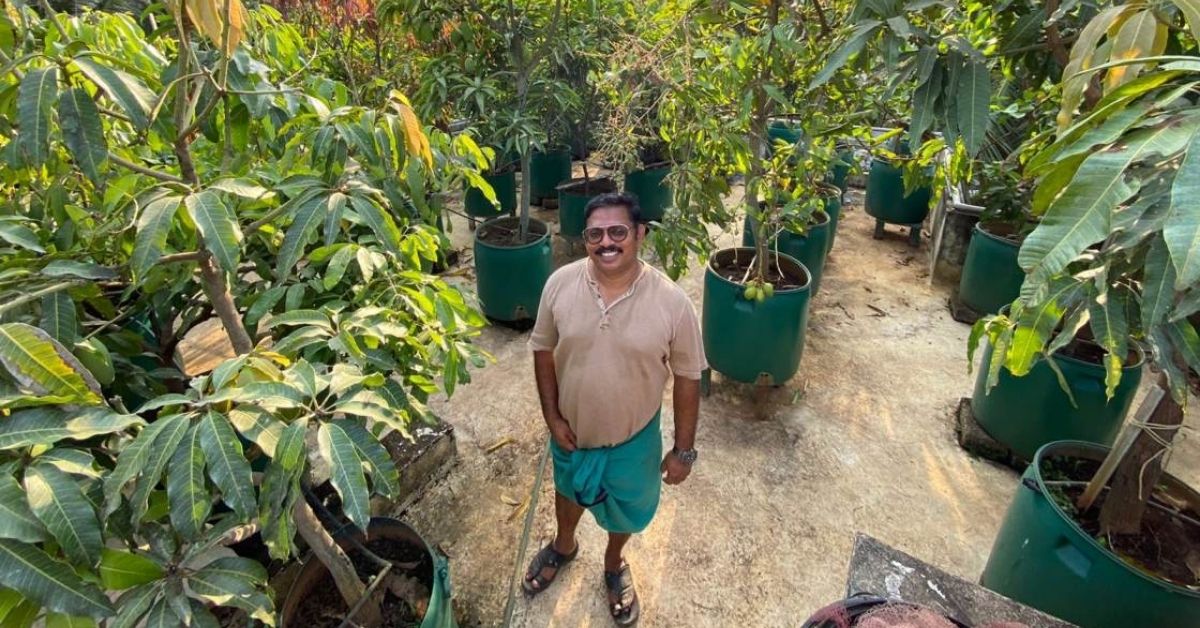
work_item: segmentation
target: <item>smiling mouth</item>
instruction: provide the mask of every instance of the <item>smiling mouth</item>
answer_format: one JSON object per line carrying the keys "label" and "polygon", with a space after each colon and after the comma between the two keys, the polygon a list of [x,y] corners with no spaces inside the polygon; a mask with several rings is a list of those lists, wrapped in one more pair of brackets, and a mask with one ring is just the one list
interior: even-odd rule
{"label": "smiling mouth", "polygon": [[597,251],[596,255],[603,259],[612,259],[618,256],[621,252],[619,249],[611,248],[609,249],[604,249]]}

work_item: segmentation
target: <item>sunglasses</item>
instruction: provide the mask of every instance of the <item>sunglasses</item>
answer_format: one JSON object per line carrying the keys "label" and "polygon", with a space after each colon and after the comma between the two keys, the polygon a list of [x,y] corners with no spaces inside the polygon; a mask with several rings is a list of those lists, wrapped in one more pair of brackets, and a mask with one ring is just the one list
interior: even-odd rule
{"label": "sunglasses", "polygon": [[586,228],[583,233],[585,240],[590,244],[599,244],[603,240],[606,232],[611,241],[618,243],[626,240],[632,230],[631,226],[623,224],[618,224],[605,227],[594,227]]}

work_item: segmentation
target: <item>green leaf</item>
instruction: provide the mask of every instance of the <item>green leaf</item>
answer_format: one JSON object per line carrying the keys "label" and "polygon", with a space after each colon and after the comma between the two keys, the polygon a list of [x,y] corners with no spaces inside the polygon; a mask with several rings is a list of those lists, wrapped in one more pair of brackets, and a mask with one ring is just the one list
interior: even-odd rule
{"label": "green leaf", "polygon": [[1200,205],[1195,200],[1200,197],[1200,131],[1196,131],[1187,142],[1186,153],[1175,175],[1171,190],[1171,206],[1163,230],[1163,236],[1176,272],[1175,289],[1181,291],[1200,282]]}
{"label": "green leaf", "polygon": [[240,248],[242,233],[234,218],[217,193],[210,190],[204,191],[187,196],[184,202],[193,221],[197,226],[203,238],[204,244],[223,270],[230,273],[236,272],[241,253]]}
{"label": "green leaf", "polygon": [[[1109,57],[1112,62],[1154,56],[1162,53],[1166,43],[1166,25],[1160,23],[1154,11],[1146,9],[1136,12],[1124,21],[1114,36],[1109,35],[1110,51]],[[1105,79],[1105,91],[1110,91],[1137,77],[1150,64],[1129,64],[1107,69]]]}
{"label": "green leaf", "polygon": [[19,133],[18,140],[20,148],[23,152],[28,164],[40,167],[47,160],[50,150],[49,141],[52,105],[58,94],[58,66],[51,66],[28,71],[21,80],[17,102]]}
{"label": "green leaf", "polygon": [[324,208],[327,195],[317,195],[298,206],[293,215],[293,222],[286,232],[283,243],[278,253],[276,270],[277,278],[281,280],[288,275],[302,257],[306,245],[314,230],[321,224],[323,217],[321,210]]}
{"label": "green leaf", "polygon": [[228,419],[214,412],[210,411],[199,424],[200,442],[208,462],[208,472],[213,481],[221,490],[223,499],[237,514],[242,521],[248,520],[254,515],[257,505],[253,487],[251,468],[244,455],[242,445]]}
{"label": "green leaf", "polygon": [[42,317],[40,327],[63,346],[74,346],[78,336],[78,325],[76,309],[74,300],[64,291],[59,291],[44,296],[41,301]]}
{"label": "green leaf", "polygon": [[0,324],[0,362],[20,384],[39,393],[69,398],[83,404],[100,403],[99,385],[88,381],[83,374],[72,365],[79,364],[68,351],[42,330],[22,323]]}
{"label": "green leaf", "polygon": [[30,628],[41,613],[41,609],[39,605],[33,601],[25,598],[14,591],[5,590],[6,593],[16,596],[15,605],[6,612],[0,622],[0,628]]}
{"label": "green leaf", "polygon": [[65,142],[70,150],[73,159],[83,173],[98,187],[103,183],[102,173],[108,158],[108,147],[98,109],[86,90],[78,87],[62,92],[58,105],[59,122]]}
{"label": "green leaf", "polygon": [[303,421],[290,424],[281,434],[272,459],[263,478],[260,493],[260,506],[259,515],[262,522],[262,536],[270,551],[271,556],[278,559],[285,559],[290,557],[295,528],[291,510],[300,493],[299,480],[305,465],[305,441],[306,427]]}
{"label": "green leaf", "polygon": [[1193,38],[1200,38],[1200,0],[1172,0],[1172,3],[1176,5],[1184,17],[1190,32]]}
{"label": "green leaf", "polygon": [[329,319],[328,315],[316,310],[312,310],[303,309],[285,312],[273,317],[261,327],[265,329],[273,329],[278,326],[289,325],[317,326],[331,332],[333,331],[333,327]]}
{"label": "green leaf", "polygon": [[126,551],[107,548],[103,548],[99,568],[100,579],[105,589],[110,590],[122,590],[155,581],[164,576],[164,571],[158,563],[141,555]]}
{"label": "green leaf", "polygon": [[73,60],[80,70],[110,98],[117,103],[138,129],[143,130],[149,126],[150,121],[149,117],[156,99],[154,93],[141,81],[135,77],[122,71],[113,69],[99,63],[88,57],[77,57]]}
{"label": "green leaf", "polygon": [[69,559],[78,564],[92,566],[98,562],[103,544],[100,525],[92,508],[76,482],[69,476],[49,465],[33,465],[25,470],[24,484],[30,509],[55,539]]}
{"label": "green leaf", "polygon": [[371,475],[372,484],[376,491],[390,499],[398,498],[400,492],[399,479],[399,474],[395,464],[387,450],[380,442],[378,438],[364,427],[354,420],[343,420],[336,422],[346,433],[353,443],[361,459],[368,465]]}
{"label": "green leaf", "polygon": [[14,413],[5,420],[0,420],[0,450],[20,448],[35,445],[49,445],[64,440],[83,440],[99,435],[123,431],[131,427],[144,424],[138,416],[115,413],[106,405],[72,410],[67,412],[59,408],[41,407],[22,410]]}
{"label": "green leaf", "polygon": [[190,576],[187,580],[188,586],[199,598],[220,606],[229,606],[246,611],[251,617],[274,627],[274,610],[270,598],[259,589],[266,584],[267,575],[265,569],[257,562],[246,558],[236,557],[225,557],[216,560]]}
{"label": "green leaf", "polygon": [[957,117],[960,133],[969,154],[973,156],[981,149],[986,139],[990,115],[990,101],[991,89],[989,69],[985,62],[970,60],[958,72]]}
{"label": "green leaf", "polygon": [[349,265],[355,258],[357,249],[357,245],[351,244],[346,244],[340,248],[331,257],[322,280],[323,285],[326,290],[332,290],[342,279]]}
{"label": "green leaf", "polygon": [[1096,298],[1089,308],[1092,329],[1097,343],[1107,351],[1104,360],[1106,371],[1106,397],[1111,399],[1121,378],[1121,371],[1127,350],[1128,328],[1125,315],[1125,303],[1119,300],[1114,301],[1114,292],[1110,291]]}
{"label": "green leaf", "polygon": [[45,628],[96,628],[97,624],[93,619],[85,617],[73,616],[55,613],[51,614],[46,617]]}
{"label": "green leaf", "polygon": [[1034,191],[1031,203],[1031,212],[1036,216],[1041,216],[1074,177],[1087,154],[1085,153],[1055,162],[1053,169],[1040,179]]}
{"label": "green leaf", "polygon": [[142,210],[137,221],[137,233],[133,250],[130,260],[130,266],[134,277],[140,280],[145,276],[163,254],[167,243],[167,239],[180,206],[181,197],[174,195],[166,195],[149,202]]}
{"label": "green leaf", "polygon": [[109,601],[101,591],[92,584],[83,582],[69,567],[52,559],[41,550],[31,545],[8,539],[0,539],[0,585],[10,588],[39,603],[50,611],[97,618],[107,617],[114,612]]}
{"label": "green leaf", "polygon": [[106,628],[135,628],[155,600],[159,597],[163,588],[160,582],[140,586],[124,593],[118,598],[116,606],[117,610],[116,616],[111,620]]}
{"label": "green leaf", "polygon": [[344,514],[361,530],[366,531],[370,517],[369,494],[363,470],[363,463],[358,455],[353,442],[339,424],[325,423],[319,427],[317,438],[319,450],[322,456],[330,465],[330,481],[341,496]]}
{"label": "green leaf", "polygon": [[935,120],[937,100],[942,91],[943,68],[941,63],[936,63],[937,59],[935,55],[933,65],[926,81],[920,84],[913,93],[912,104],[912,121],[910,127],[910,145],[914,151],[921,146],[921,138]]}
{"label": "green leaf", "polygon": [[377,204],[369,199],[357,196],[351,196],[350,200],[353,207],[360,217],[371,229],[384,247],[390,252],[396,255],[401,255],[400,247],[401,233],[392,217],[388,214]]}
{"label": "green leaf", "polygon": [[878,20],[863,20],[852,30],[848,38],[829,58],[826,64],[813,79],[808,87],[810,91],[827,82],[853,56],[862,50],[868,40],[884,23]]}
{"label": "green leaf", "polygon": [[342,219],[347,200],[347,196],[339,192],[334,192],[328,196],[326,203],[326,213],[324,231],[324,242],[325,246],[330,246],[336,241],[340,231]]}
{"label": "green leaf", "polygon": [[0,538],[12,539],[29,543],[36,543],[46,539],[46,534],[41,524],[29,508],[24,491],[13,477],[6,473],[0,475]]}
{"label": "green leaf", "polygon": [[172,453],[167,474],[167,492],[170,505],[169,515],[172,526],[185,540],[193,541],[201,535],[211,510],[211,495],[207,489],[204,472],[205,466],[205,456],[200,443],[199,429],[190,426],[178,446]]}
{"label": "green leaf", "polygon": [[1039,225],[1025,240],[1018,257],[1019,265],[1029,273],[1028,281],[1039,283],[1060,272],[1089,246],[1102,241],[1108,236],[1113,212],[1137,191],[1125,181],[1126,170],[1134,164],[1155,154],[1170,154],[1179,149],[1186,139],[1173,124],[1161,124],[1156,127],[1136,131],[1121,145],[1091,154],[1086,158],[1065,190],[1051,204]]}
{"label": "green leaf", "polygon": [[146,615],[144,628],[177,628],[188,625],[179,618],[166,596],[155,602]]}
{"label": "green leaf", "polygon": [[[159,481],[180,444],[189,430],[190,422],[185,415],[175,415],[166,419],[169,423],[157,435],[153,443],[146,452],[140,475],[137,480],[136,487],[130,501],[132,514],[131,521],[136,527],[147,510],[150,493],[157,488]],[[165,421],[161,417],[158,422]]]}
{"label": "green leaf", "polygon": [[251,406],[245,406],[234,409],[227,413],[228,420],[241,435],[254,443],[269,457],[273,457],[280,437],[284,428],[283,424],[267,411]]}
{"label": "green leaf", "polygon": [[41,244],[36,233],[24,225],[14,222],[8,221],[0,222],[0,238],[12,245],[21,247],[37,253],[45,253],[45,249]]}
{"label": "green leaf", "polygon": [[1147,328],[1162,323],[1166,318],[1174,300],[1174,287],[1176,280],[1175,268],[1170,261],[1167,247],[1161,238],[1155,237],[1148,252],[1144,263],[1145,271],[1143,282],[1142,315],[1142,327]]}
{"label": "green leaf", "polygon": [[80,262],[69,260],[55,260],[43,267],[40,272],[42,275],[54,277],[72,277],[93,280],[110,280],[118,278],[118,274],[111,269],[97,264]]}
{"label": "green leaf", "polygon": [[1039,40],[1043,31],[1047,16],[1044,9],[1039,8],[1018,18],[1013,25],[1002,37],[1000,50],[1002,54],[1014,49],[1023,47]]}

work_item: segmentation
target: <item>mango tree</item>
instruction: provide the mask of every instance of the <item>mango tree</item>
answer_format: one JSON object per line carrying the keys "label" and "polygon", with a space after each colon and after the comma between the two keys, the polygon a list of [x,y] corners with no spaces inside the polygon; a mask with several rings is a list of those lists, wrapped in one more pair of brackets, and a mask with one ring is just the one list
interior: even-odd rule
{"label": "mango tree", "polygon": [[[0,525],[0,596],[6,625],[110,622],[113,626],[217,625],[211,607],[229,606],[271,625],[275,617],[262,566],[223,547],[257,531],[277,559],[294,557],[298,533],[330,571],[349,607],[369,590],[306,500],[314,465],[325,467],[348,521],[365,529],[371,495],[396,495],[397,471],[378,439],[431,416],[424,402],[436,391],[451,393],[483,356],[468,343],[482,321],[458,292],[426,272],[440,251],[427,200],[441,182],[472,175],[477,147],[468,139],[425,133],[408,101],[397,92],[375,107],[349,106],[346,87],[323,76],[298,32],[267,7],[248,12],[238,0],[170,1],[146,15],[149,33],[132,16],[99,12],[70,16],[26,8],[0,17],[0,158],[4,159],[0,262],[0,456],[3,521]],[[206,329],[208,339],[186,361],[180,350]],[[358,618],[378,617],[378,603],[363,603]],[[257,485],[250,465],[263,469]]]}

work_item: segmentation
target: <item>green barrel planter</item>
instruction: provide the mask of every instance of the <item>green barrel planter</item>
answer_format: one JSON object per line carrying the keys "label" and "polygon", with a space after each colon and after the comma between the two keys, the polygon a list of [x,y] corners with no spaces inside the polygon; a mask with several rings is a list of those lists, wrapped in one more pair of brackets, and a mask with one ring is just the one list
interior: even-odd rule
{"label": "green barrel planter", "polygon": [[[811,294],[814,298],[818,293],[829,248],[828,244],[832,231],[832,218],[827,214],[817,212],[814,216],[818,222],[810,226],[806,234],[783,232],[769,246],[773,250],[778,246],[779,252],[790,256],[798,261],[809,271],[811,280]],[[752,220],[747,216],[744,222],[742,243],[743,247],[755,247],[755,240]]]}
{"label": "green barrel planter", "polygon": [[[1048,444],[1037,452],[1010,504],[981,577],[983,586],[1022,603],[1083,627],[1092,628],[1181,627],[1200,625],[1200,593],[1151,576],[1107,550],[1056,504],[1043,476],[1047,460],[1064,456],[1100,462],[1107,452],[1106,448],[1082,442],[1067,441]],[[1200,495],[1175,478],[1165,475],[1162,484],[1175,495],[1185,496],[1192,504],[1200,503]]]}
{"label": "green barrel planter", "polygon": [[1013,302],[1019,295],[1025,276],[1017,261],[1020,243],[1006,238],[1001,234],[992,233],[989,229],[999,231],[998,227],[980,223],[976,223],[967,251],[958,290],[958,297],[961,302],[979,314],[995,314],[1004,306]]}
{"label": "green barrel planter", "polygon": [[803,135],[802,129],[797,125],[787,120],[781,119],[770,120],[767,128],[768,144],[768,154],[773,154],[774,146],[776,140],[781,140],[789,144],[794,144],[800,140]]}
{"label": "green barrel planter", "polygon": [[[715,265],[735,258],[749,260],[755,251],[746,247],[721,250],[711,257],[705,275],[702,314],[703,341],[707,358],[712,369],[735,381],[781,385],[796,374],[803,353],[810,295],[810,280],[797,288],[776,291],[774,295],[760,303],[743,298],[744,286],[724,278],[714,271]],[[808,271],[794,258],[781,253],[780,264],[794,273],[809,277]]]}
{"label": "green barrel planter", "polygon": [[830,181],[840,189],[843,194],[848,190],[848,179],[854,157],[852,149],[839,149],[837,153],[837,160],[833,163],[830,173]]}
{"label": "green barrel planter", "polygon": [[574,240],[580,240],[586,224],[584,213],[587,204],[592,198],[601,194],[616,191],[615,183],[607,177],[603,177],[590,180],[585,192],[581,185],[582,180],[574,179],[559,185],[557,190],[559,202],[559,232],[560,236]]}
{"label": "green barrel planter", "polygon": [[832,250],[833,245],[836,235],[842,208],[842,203],[840,197],[828,197],[825,203],[825,212],[830,218],[829,233],[827,241],[827,250]]}
{"label": "green barrel planter", "polygon": [[535,319],[543,288],[553,269],[551,243],[547,224],[530,218],[530,232],[539,236],[532,242],[518,246],[505,246],[483,241],[497,230],[513,231],[519,228],[519,219],[512,217],[501,217],[489,221],[479,226],[475,233],[474,248],[477,289],[483,313],[491,319],[507,322]]}
{"label": "green barrel planter", "polygon": [[532,202],[539,203],[547,198],[554,198],[557,194],[557,185],[571,178],[572,166],[570,150],[565,147],[544,152],[539,151],[532,154],[530,158],[530,191]]}
{"label": "green barrel planter", "polygon": [[499,202],[499,208],[490,203],[480,190],[472,187],[467,188],[464,200],[464,207],[468,215],[477,218],[489,218],[498,216],[502,214],[512,214],[517,209],[517,187],[516,172],[511,170],[497,174],[487,174],[482,176],[492,187]]}
{"label": "green barrel planter", "polygon": [[1058,440],[1079,440],[1108,445],[1114,441],[1130,408],[1141,379],[1144,357],[1139,347],[1135,363],[1125,366],[1112,400],[1106,400],[1105,383],[1105,369],[1102,365],[1059,354],[1054,358],[1074,396],[1076,408],[1060,386],[1056,375],[1050,365],[1040,358],[1025,376],[1015,377],[1005,368],[1001,369],[997,385],[987,394],[986,389],[987,369],[993,349],[989,343],[984,350],[971,401],[971,407],[974,417],[987,433],[1025,460],[1031,460],[1038,449],[1047,443]]}
{"label": "green barrel planter", "polygon": [[624,191],[637,197],[642,221],[661,221],[665,214],[666,210],[673,203],[673,191],[666,179],[671,171],[669,163],[631,172],[625,176]]}
{"label": "green barrel planter", "polygon": [[902,170],[884,159],[878,157],[873,160],[868,176],[865,205],[867,214],[885,223],[905,225],[916,225],[922,223],[928,214],[932,193],[931,187],[924,186],[915,190],[908,196],[904,195]]}

